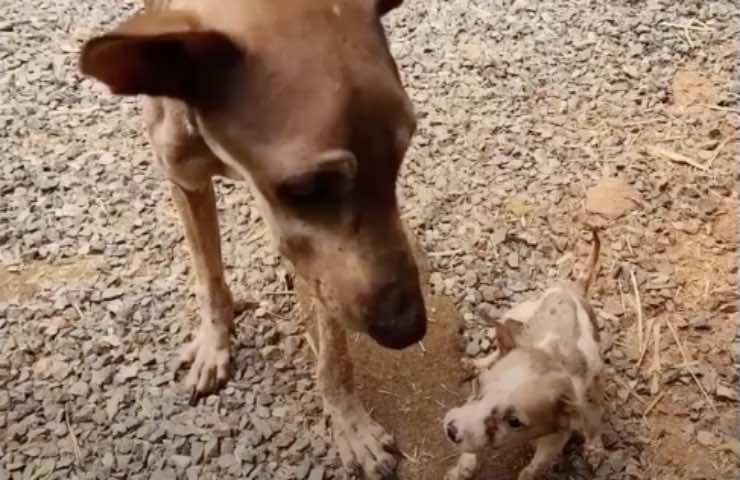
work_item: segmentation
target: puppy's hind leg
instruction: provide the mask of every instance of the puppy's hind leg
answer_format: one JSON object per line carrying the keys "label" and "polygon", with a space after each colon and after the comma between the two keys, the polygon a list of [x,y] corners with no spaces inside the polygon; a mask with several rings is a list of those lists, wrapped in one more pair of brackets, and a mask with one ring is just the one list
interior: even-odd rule
{"label": "puppy's hind leg", "polygon": [[519,473],[518,480],[535,480],[537,476],[543,473],[553,465],[562,451],[571,435],[570,431],[567,430],[542,437],[535,441],[535,453],[530,463]]}
{"label": "puppy's hind leg", "polygon": [[395,473],[399,458],[399,452],[393,437],[371,418],[354,391],[353,366],[349,355],[347,335],[341,323],[326,312],[318,312],[319,343],[318,362],[318,382],[323,396],[325,412],[330,418],[334,440],[344,465],[352,473],[358,474],[368,480],[387,480],[396,478]]}

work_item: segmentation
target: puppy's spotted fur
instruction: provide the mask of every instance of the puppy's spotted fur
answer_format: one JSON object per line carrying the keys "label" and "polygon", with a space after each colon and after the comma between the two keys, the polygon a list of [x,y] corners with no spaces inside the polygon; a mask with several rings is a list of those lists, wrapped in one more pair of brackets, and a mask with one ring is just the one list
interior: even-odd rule
{"label": "puppy's spotted fur", "polygon": [[530,443],[535,447],[534,459],[519,473],[519,480],[533,479],[551,465],[574,432],[582,434],[587,440],[598,444],[601,418],[599,377],[603,365],[600,353],[598,333],[594,321],[594,313],[587,299],[588,288],[596,275],[600,245],[598,234],[593,230],[593,248],[587,274],[573,283],[561,282],[545,291],[540,297],[523,302],[510,310],[495,324],[499,349],[494,355],[471,362],[479,372],[479,393],[465,404],[449,411],[444,420],[445,434],[464,452],[459,462],[447,475],[448,480],[464,480],[473,478],[477,469],[477,454],[486,447],[498,448],[511,444]]}

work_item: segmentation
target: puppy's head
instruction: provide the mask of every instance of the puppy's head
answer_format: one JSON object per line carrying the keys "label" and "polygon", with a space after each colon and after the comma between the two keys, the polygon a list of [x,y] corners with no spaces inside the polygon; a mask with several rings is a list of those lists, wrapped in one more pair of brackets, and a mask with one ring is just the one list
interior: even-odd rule
{"label": "puppy's head", "polygon": [[572,428],[580,416],[581,409],[576,399],[573,382],[566,372],[554,365],[546,354],[538,350],[522,348],[516,348],[507,353],[489,370],[482,374],[483,389],[477,397],[460,406],[449,411],[444,420],[444,431],[449,440],[465,452],[475,452],[487,446],[497,447],[525,442],[565,429]]}

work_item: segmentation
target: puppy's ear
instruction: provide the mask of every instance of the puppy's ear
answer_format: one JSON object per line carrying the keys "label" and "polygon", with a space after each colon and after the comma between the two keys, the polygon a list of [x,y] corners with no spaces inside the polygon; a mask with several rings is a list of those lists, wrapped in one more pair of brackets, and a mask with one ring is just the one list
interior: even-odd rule
{"label": "puppy's ear", "polygon": [[503,320],[497,321],[495,323],[496,338],[501,355],[505,355],[518,346],[516,339],[523,329],[524,325],[522,322],[510,319]]}
{"label": "puppy's ear", "polygon": [[242,52],[225,34],[215,31],[201,30],[194,18],[182,13],[173,12],[158,14],[146,12],[132,17],[112,32],[89,40],[83,47],[80,58],[80,69],[83,74],[91,76],[108,85],[114,94],[127,95],[144,94],[154,96],[165,96],[183,100],[191,104],[215,100],[213,95],[224,91],[223,81],[226,74],[243,60]]}

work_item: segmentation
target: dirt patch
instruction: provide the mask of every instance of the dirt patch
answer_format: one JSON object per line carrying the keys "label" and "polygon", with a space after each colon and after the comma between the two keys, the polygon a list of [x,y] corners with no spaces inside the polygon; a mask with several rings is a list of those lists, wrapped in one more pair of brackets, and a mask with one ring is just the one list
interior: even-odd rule
{"label": "dirt patch", "polygon": [[707,104],[711,104],[716,100],[718,93],[717,88],[714,82],[702,72],[697,70],[683,70],[676,73],[672,83],[674,105],[682,107],[689,107],[694,105]]}
{"label": "dirt patch", "polygon": [[[383,349],[364,336],[353,339],[352,349],[356,367],[357,388],[365,404],[379,422],[394,432],[402,450],[409,458],[402,465],[400,477],[418,480],[440,480],[457,461],[458,455],[445,438],[442,429],[442,420],[449,408],[463,403],[470,393],[469,384],[463,383],[463,372],[460,366],[460,320],[454,304],[445,297],[430,297],[428,301],[429,329],[422,345],[414,346],[400,352]],[[511,478],[522,464],[522,454],[505,454],[491,455],[481,474],[480,479],[494,478],[504,480]]]}
{"label": "dirt patch", "polygon": [[54,265],[37,262],[21,266],[0,266],[0,302],[19,303],[28,300],[41,290],[63,283],[68,285],[78,283],[84,280],[88,280],[94,275],[101,260],[96,257],[82,257],[66,263]]}

